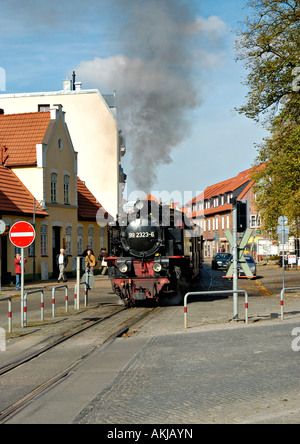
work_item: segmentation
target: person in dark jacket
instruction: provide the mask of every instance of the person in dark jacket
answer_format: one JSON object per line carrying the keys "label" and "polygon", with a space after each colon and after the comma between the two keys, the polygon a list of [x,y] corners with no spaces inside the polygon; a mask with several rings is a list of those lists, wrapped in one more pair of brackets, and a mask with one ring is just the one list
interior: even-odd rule
{"label": "person in dark jacket", "polygon": [[65,273],[65,269],[68,264],[68,258],[66,254],[64,249],[61,249],[60,252],[61,253],[57,255],[56,260],[57,265],[59,269],[59,275],[57,283],[58,281],[59,283],[62,278],[63,280],[63,282],[67,282],[66,276]]}

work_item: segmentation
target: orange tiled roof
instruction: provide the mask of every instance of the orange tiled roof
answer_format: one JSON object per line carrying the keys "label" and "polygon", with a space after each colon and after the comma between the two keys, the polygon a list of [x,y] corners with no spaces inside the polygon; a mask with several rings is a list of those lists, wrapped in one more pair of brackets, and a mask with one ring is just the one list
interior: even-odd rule
{"label": "orange tiled roof", "polygon": [[[240,172],[237,176],[212,185],[207,187],[204,192],[204,199],[209,199],[227,193],[232,192],[236,190],[243,185],[252,180],[250,176],[252,171],[258,168],[254,167],[244,171]],[[203,200],[203,193],[191,200],[187,204],[195,203],[199,200]]]}
{"label": "orange tiled roof", "polygon": [[78,220],[86,220],[95,221],[99,209],[101,212],[100,217],[108,222],[113,219],[111,215],[106,211],[89,190],[86,186],[84,182],[77,176],[77,182],[78,204]]}
{"label": "orange tiled roof", "polygon": [[36,144],[42,143],[48,126],[50,121],[50,112],[37,112],[33,113],[29,113],[0,115],[0,146],[4,146],[8,149],[5,154],[6,159],[5,166],[13,167],[16,166],[25,166],[36,165]]}
{"label": "orange tiled roof", "polygon": [[[34,197],[18,178],[13,171],[5,167],[0,166],[0,214],[14,214],[18,215],[29,216],[33,215],[33,209]],[[36,208],[36,216],[44,217],[49,215],[46,212]]]}

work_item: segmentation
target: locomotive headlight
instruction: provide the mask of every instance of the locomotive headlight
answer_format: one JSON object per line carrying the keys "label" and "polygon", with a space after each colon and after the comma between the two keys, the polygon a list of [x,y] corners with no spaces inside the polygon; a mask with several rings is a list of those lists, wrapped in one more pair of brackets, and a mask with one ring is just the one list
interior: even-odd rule
{"label": "locomotive headlight", "polygon": [[126,263],[123,263],[119,265],[118,268],[120,272],[124,274],[125,273],[128,271],[128,267]]}
{"label": "locomotive headlight", "polygon": [[156,273],[159,273],[162,269],[162,265],[160,263],[156,262],[155,264],[154,262],[153,269]]}

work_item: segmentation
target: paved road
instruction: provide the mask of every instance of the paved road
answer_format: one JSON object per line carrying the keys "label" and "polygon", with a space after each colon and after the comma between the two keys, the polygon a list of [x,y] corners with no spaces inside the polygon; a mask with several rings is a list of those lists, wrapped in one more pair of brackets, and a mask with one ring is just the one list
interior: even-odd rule
{"label": "paved road", "polygon": [[292,341],[298,338],[292,336],[293,329],[300,326],[299,322],[288,322],[284,324],[265,324],[257,326],[236,326],[177,334],[135,336],[116,340],[112,346],[97,354],[55,388],[32,404],[10,421],[11,423],[146,424],[259,423],[300,423],[300,391],[299,352],[292,351]]}
{"label": "paved road", "polygon": [[[189,306],[189,327],[186,331],[183,326],[183,307],[162,307],[156,315],[134,326],[127,336],[116,340],[111,346],[97,353],[71,374],[61,383],[10,420],[10,423],[33,423],[126,424],[130,425],[155,424],[180,424],[189,425],[207,423],[262,423],[275,424],[300,422],[300,375],[299,368],[300,350],[300,299],[296,294],[288,298],[288,312],[283,322],[274,315],[280,313],[278,295],[272,297],[259,281],[241,281],[240,286],[249,287],[251,320],[249,325],[239,322],[228,322],[232,311],[232,299],[227,297],[221,298],[209,298],[199,301],[193,301]],[[207,266],[203,278],[204,285],[221,286],[220,271],[212,274]]]}

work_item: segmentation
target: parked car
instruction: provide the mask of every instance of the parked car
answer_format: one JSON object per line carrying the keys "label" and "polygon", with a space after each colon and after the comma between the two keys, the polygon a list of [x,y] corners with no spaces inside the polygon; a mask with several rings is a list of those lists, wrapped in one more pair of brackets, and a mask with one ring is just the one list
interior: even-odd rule
{"label": "parked car", "polygon": [[225,268],[227,267],[227,263],[230,258],[231,258],[231,254],[229,253],[225,253],[219,252],[213,257],[211,267],[212,265],[212,269]]}
{"label": "parked car", "polygon": [[[253,274],[253,277],[256,277],[256,264],[254,260],[251,255],[243,254],[245,255],[243,255],[250,269]],[[241,265],[238,261],[238,276],[245,276],[245,273],[241,266]],[[232,262],[233,258],[231,254],[230,260],[227,263],[227,271],[230,266]]]}

